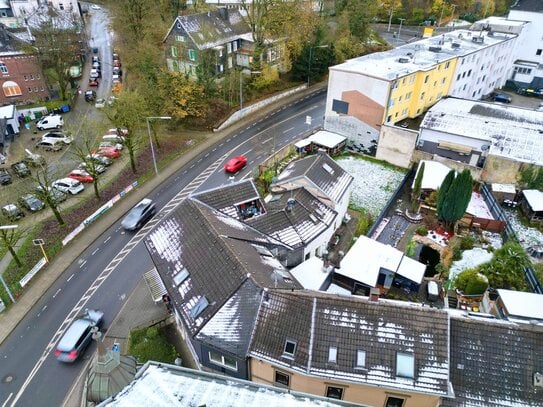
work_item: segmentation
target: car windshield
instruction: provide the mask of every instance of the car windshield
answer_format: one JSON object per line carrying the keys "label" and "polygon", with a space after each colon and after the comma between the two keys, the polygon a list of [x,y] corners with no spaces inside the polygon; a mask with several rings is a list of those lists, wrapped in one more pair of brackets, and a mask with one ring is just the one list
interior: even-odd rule
{"label": "car windshield", "polygon": [[147,204],[139,204],[131,210],[128,214],[126,218],[128,220],[135,220],[139,219],[147,206]]}

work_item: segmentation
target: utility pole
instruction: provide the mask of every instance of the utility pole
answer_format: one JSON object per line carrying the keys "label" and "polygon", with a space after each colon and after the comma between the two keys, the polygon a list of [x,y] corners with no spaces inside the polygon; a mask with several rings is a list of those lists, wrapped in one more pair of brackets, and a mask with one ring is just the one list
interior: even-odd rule
{"label": "utility pole", "polygon": [[401,41],[401,32],[403,21],[407,20],[404,18],[399,18],[400,24],[398,34],[398,41]]}
{"label": "utility pole", "polygon": [[390,32],[391,27],[391,23],[393,15],[394,7],[394,1],[396,0],[393,0],[391,6],[389,13],[389,18],[387,32]]}

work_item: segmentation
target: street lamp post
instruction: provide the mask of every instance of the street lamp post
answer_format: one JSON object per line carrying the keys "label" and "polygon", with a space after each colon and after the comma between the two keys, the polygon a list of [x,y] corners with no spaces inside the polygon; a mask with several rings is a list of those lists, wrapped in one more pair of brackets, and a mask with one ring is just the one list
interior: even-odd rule
{"label": "street lamp post", "polygon": [[454,27],[454,15],[455,9],[457,5],[455,4],[451,4],[452,9],[451,18],[451,31]]}
{"label": "street lamp post", "polygon": [[444,0],[442,3],[442,4],[440,16],[438,24],[438,27],[441,27],[442,19],[444,11],[445,4],[446,4]]}
{"label": "street lamp post", "polygon": [[315,46],[310,47],[309,55],[308,68],[308,73],[307,88],[309,88],[310,84],[311,67],[312,57],[312,53],[313,49],[318,48],[327,48],[330,46],[326,44],[325,45],[321,45]]}
{"label": "street lamp post", "polygon": [[401,41],[401,32],[403,21],[407,20],[404,18],[399,18],[400,24],[398,34],[398,41]]}
{"label": "street lamp post", "polygon": [[[10,290],[3,277],[1,271],[0,273],[0,281],[4,287],[12,303],[16,302]],[[18,225],[3,225],[5,226],[0,226],[0,230],[4,233],[3,231],[6,230],[14,229],[18,228]]]}
{"label": "street lamp post", "polygon": [[146,117],[147,127],[150,144],[153,162],[154,166],[155,173],[158,177],[158,171],[156,159],[153,145],[151,136],[150,125],[150,120],[171,120],[171,117],[167,116],[162,116],[160,117]]}
{"label": "street lamp post", "polygon": [[393,16],[394,6],[394,2],[393,2],[390,9],[389,14],[389,18],[387,32],[390,32],[392,18]]}

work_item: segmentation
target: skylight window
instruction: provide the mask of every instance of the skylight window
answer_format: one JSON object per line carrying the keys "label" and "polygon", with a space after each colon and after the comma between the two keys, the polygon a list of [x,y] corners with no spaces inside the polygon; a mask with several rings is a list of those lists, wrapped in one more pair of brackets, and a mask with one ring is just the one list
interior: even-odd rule
{"label": "skylight window", "polygon": [[189,274],[187,270],[183,266],[183,268],[179,273],[174,276],[173,280],[176,286],[179,286],[185,279],[189,277]]}
{"label": "skylight window", "polygon": [[325,170],[331,175],[335,174],[334,173],[334,170],[326,163],[325,162],[322,166],[324,170]]}
{"label": "skylight window", "polygon": [[296,350],[297,343],[296,341],[287,339],[285,343],[283,354],[283,356],[291,358],[293,358]]}
{"label": "skylight window", "polygon": [[309,215],[309,216],[312,221],[314,224],[318,224],[319,222],[319,220],[312,214]]}
{"label": "skylight window", "polygon": [[193,319],[196,319],[204,310],[209,304],[208,301],[205,296],[202,296],[190,311],[190,314]]}
{"label": "skylight window", "polygon": [[366,352],[362,350],[357,350],[356,368],[365,368],[366,354]]}
{"label": "skylight window", "polygon": [[397,352],[397,356],[396,371],[396,375],[400,377],[410,378],[414,378],[414,356],[413,354]]}
{"label": "skylight window", "polygon": [[337,347],[329,347],[328,360],[328,362],[333,363],[337,363]]}

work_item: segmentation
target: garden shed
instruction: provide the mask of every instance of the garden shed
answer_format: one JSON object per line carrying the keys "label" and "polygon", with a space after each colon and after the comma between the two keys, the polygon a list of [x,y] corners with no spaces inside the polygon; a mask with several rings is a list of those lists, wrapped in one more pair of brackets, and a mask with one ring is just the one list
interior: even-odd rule
{"label": "garden shed", "polygon": [[523,190],[522,193],[521,203],[521,207],[523,211],[530,220],[534,222],[543,222],[543,192],[536,190]]}

